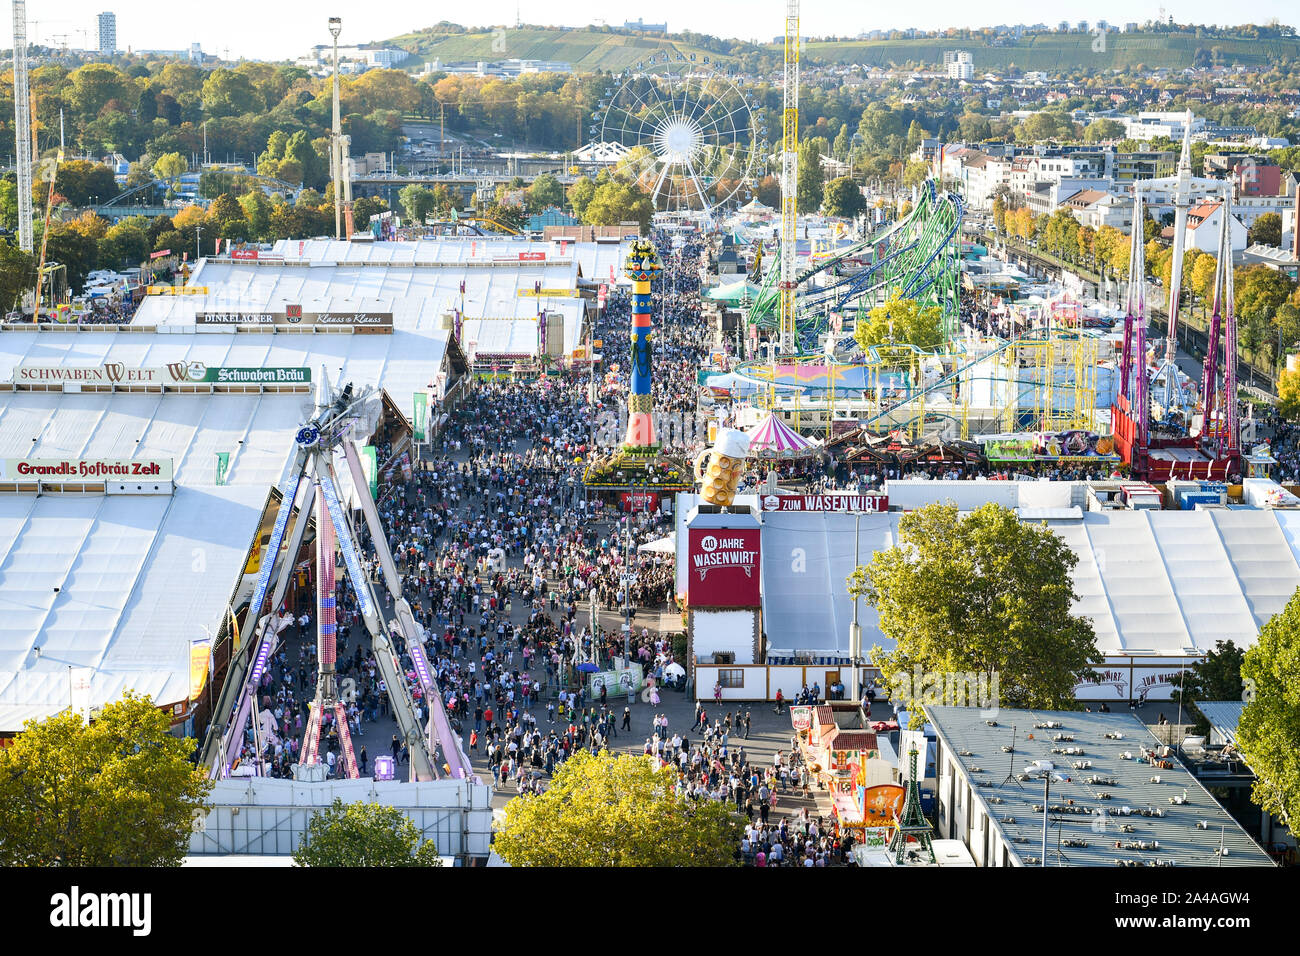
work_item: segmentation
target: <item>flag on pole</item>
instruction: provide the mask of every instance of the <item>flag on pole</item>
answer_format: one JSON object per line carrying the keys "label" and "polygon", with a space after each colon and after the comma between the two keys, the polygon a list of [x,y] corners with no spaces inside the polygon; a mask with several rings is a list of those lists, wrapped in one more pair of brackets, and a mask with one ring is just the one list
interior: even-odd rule
{"label": "flag on pole", "polygon": [[377,452],[376,448],[370,444],[361,448],[362,454],[361,459],[363,471],[367,479],[372,500],[378,498],[378,475]]}
{"label": "flag on pole", "polygon": [[426,392],[413,392],[413,434],[415,442],[426,442],[427,407],[428,397]]}

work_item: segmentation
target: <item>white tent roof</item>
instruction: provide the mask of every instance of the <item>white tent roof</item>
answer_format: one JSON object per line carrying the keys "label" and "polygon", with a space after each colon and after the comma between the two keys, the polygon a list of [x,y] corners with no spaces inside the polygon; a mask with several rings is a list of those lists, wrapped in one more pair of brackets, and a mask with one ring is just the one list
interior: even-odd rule
{"label": "white tent roof", "polygon": [[[115,361],[130,367],[156,367],[175,362],[202,362],[210,367],[308,367],[315,383],[323,365],[333,385],[342,380],[383,387],[409,420],[413,414],[413,393],[423,392],[441,366],[448,347],[449,332],[439,328],[395,329],[391,335],[291,334],[255,334],[228,332],[188,334],[188,328],[164,326],[155,332],[82,331],[65,333],[9,332],[0,337],[0,382],[11,381],[16,365],[92,366]],[[44,410],[42,422],[53,419],[55,399],[34,398],[43,393],[21,393],[27,400],[0,410],[0,447],[11,449],[2,456],[32,457],[30,440],[35,434],[28,425],[26,438],[5,423],[20,421],[26,407]],[[227,414],[239,404],[217,405],[219,420],[202,423],[202,441],[220,437],[222,430],[238,423]],[[58,406],[58,429],[78,430],[78,403],[68,400],[95,396],[67,396]],[[117,411],[133,401],[149,401],[156,396],[97,396]],[[119,457],[135,448],[114,443],[114,436],[98,435],[102,428],[95,428],[99,439],[112,452],[104,457]],[[296,429],[298,407],[307,397],[298,395],[283,428]],[[192,413],[201,406],[182,402],[178,407]],[[504,322],[491,324],[512,327],[515,323]]]}
{"label": "white tent roof", "polygon": [[[1076,613],[1092,618],[1099,650],[1106,656],[1182,657],[1212,650],[1218,640],[1232,640],[1239,646],[1253,646],[1264,623],[1282,608],[1300,585],[1300,512],[1242,509],[1197,511],[1102,511],[1052,519],[1045,522],[1081,558],[1075,571]],[[763,561],[763,614],[771,648],[778,650],[817,650],[846,652],[853,607],[845,583],[854,566],[855,515],[773,512],[762,514],[764,555],[789,555],[800,549],[804,573],[790,575],[787,561]],[[873,552],[895,544],[900,511],[861,517],[858,562],[870,562]],[[858,607],[864,645],[892,646],[879,629],[875,612],[865,601]]]}
{"label": "white tent roof", "polygon": [[[576,264],[580,279],[595,283],[607,281],[611,265],[616,275],[620,274],[631,240],[573,241],[539,241],[499,237],[443,237],[399,242],[392,241],[300,240],[278,240],[270,254],[282,256],[286,262],[310,262],[316,265],[346,263],[375,265],[398,264],[491,266],[494,270],[546,267],[563,268],[565,264]],[[545,254],[544,263],[518,261],[519,253]]]}
{"label": "white tent roof", "polygon": [[[313,265],[205,260],[192,276],[190,285],[209,288],[208,295],[146,296],[132,324],[196,332],[196,313],[210,311],[283,311],[286,305],[300,305],[305,312],[392,312],[394,332],[433,334],[443,328],[444,315],[461,306],[460,283],[464,281],[465,342],[478,337],[481,351],[486,351],[475,320],[485,316],[518,321],[492,322],[506,329],[486,334],[520,346],[513,351],[534,356],[538,351],[537,318],[539,308],[562,314],[564,322],[564,353],[577,348],[586,304],[576,296],[576,266],[571,260],[564,263],[515,263],[498,266],[487,261],[483,268],[397,265],[386,262],[338,266],[325,262]],[[539,282],[542,289],[565,289],[574,294],[539,298],[533,295]]]}

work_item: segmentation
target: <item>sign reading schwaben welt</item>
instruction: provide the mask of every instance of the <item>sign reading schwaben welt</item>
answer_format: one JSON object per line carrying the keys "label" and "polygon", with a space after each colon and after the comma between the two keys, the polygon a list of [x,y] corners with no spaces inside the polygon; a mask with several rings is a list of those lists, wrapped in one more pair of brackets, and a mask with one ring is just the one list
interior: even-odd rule
{"label": "sign reading schwaben welt", "polygon": [[343,326],[392,329],[393,317],[391,312],[306,312],[295,306],[287,306],[284,312],[229,310],[197,312],[195,317],[196,325],[266,325],[278,327],[295,328],[317,326]]}
{"label": "sign reading schwaben welt", "polygon": [[156,481],[171,482],[173,475],[173,468],[171,459],[108,460],[104,459],[10,459],[0,459],[0,482],[21,482],[42,481],[48,483],[119,481]]}
{"label": "sign reading schwaben welt", "polygon": [[69,383],[84,385],[175,385],[198,384],[293,384],[311,383],[310,369],[302,367],[279,367],[263,368],[208,366],[200,361],[170,363],[159,367],[133,368],[120,363],[106,363],[96,366],[46,366],[26,365],[15,367],[13,375],[13,384],[45,386]]}

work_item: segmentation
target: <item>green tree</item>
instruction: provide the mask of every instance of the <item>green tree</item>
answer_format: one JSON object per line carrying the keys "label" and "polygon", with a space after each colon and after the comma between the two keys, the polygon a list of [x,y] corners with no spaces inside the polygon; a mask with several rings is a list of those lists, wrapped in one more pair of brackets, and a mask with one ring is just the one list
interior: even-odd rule
{"label": "green tree", "polygon": [[239,116],[263,110],[267,105],[254,87],[246,74],[219,67],[209,74],[203,85],[201,97],[203,108],[209,117]]}
{"label": "green tree", "polygon": [[1286,420],[1292,422],[1300,421],[1300,372],[1295,372],[1284,369],[1279,375],[1277,384],[1278,396],[1277,412]]}
{"label": "green tree", "polygon": [[19,307],[23,293],[34,290],[36,281],[36,260],[32,255],[21,250],[7,239],[0,238],[0,312],[6,312]]}
{"label": "green tree", "polygon": [[1105,118],[1098,118],[1090,123],[1084,130],[1084,140],[1088,143],[1099,143],[1105,141],[1120,139],[1124,136],[1125,128],[1121,122]]}
{"label": "green tree", "polygon": [[1258,642],[1245,653],[1241,671],[1247,702],[1237,729],[1237,746],[1256,776],[1252,791],[1252,800],[1266,811],[1279,816],[1291,827],[1300,815],[1300,591],[1296,592],[1282,610],[1267,622],[1261,630]]}
{"label": "green tree", "polygon": [[835,158],[841,161],[847,161],[851,143],[849,131],[847,124],[841,124],[840,129],[832,144],[832,153]]}
{"label": "green tree", "polygon": [[68,710],[42,721],[29,721],[11,746],[0,751],[0,866],[178,866],[184,856],[195,815],[202,812],[211,785],[189,758],[196,742],[170,735],[170,719],[149,700],[128,692],[123,699],[107,705],[89,726]]}
{"label": "green tree", "polygon": [[815,137],[799,143],[798,162],[797,206],[799,213],[815,214],[822,204],[824,187],[824,172],[820,160],[823,153],[823,140]]}
{"label": "green tree", "polygon": [[565,199],[564,188],[557,178],[550,174],[543,173],[538,175],[526,191],[525,198],[526,207],[530,213],[540,212],[550,206],[562,207]]}
{"label": "green tree", "polygon": [[[1204,660],[1198,661],[1173,679],[1174,688],[1172,700],[1186,704],[1194,704],[1198,701],[1240,700],[1243,688],[1241,670],[1244,658],[1244,650],[1238,647],[1231,641],[1218,640],[1214,650],[1208,651]],[[1209,728],[1208,721],[1196,710],[1198,733],[1207,733]]]}
{"label": "green tree", "polygon": [[1075,706],[1074,687],[1100,661],[1091,622],[1074,616],[1070,610],[1076,598],[1070,575],[1078,559],[1065,542],[1043,524],[1022,523],[1013,511],[990,503],[962,517],[954,505],[932,504],[904,515],[899,524],[899,543],[856,569],[849,579],[849,593],[864,597],[879,613],[881,631],[896,643],[893,651],[873,646],[870,659],[888,677],[892,692],[915,715],[923,709],[923,690],[911,676],[917,674],[977,673],[992,689],[995,678],[1000,705],[1024,708],[1069,709]]}
{"label": "green tree", "polygon": [[828,182],[824,189],[822,212],[826,215],[854,219],[866,210],[866,200],[858,186],[851,177],[839,177]]}
{"label": "green tree", "polygon": [[[267,238],[273,205],[261,189],[254,189],[239,197],[238,201],[244,218],[248,224],[249,238],[260,240]],[[354,206],[361,204],[360,199]],[[364,227],[364,223],[360,223],[360,227]],[[367,213],[366,222],[369,217]]]}
{"label": "green tree", "polygon": [[[102,203],[117,195],[118,190],[112,169],[100,163],[83,160],[70,160],[59,166],[57,174],[56,191],[74,206],[87,206],[94,199]],[[36,189],[41,193],[40,200],[44,200],[48,183],[35,183]]]}
{"label": "green tree", "polygon": [[507,803],[504,821],[495,834],[494,849],[512,866],[628,867],[733,866],[743,822],[724,801],[695,801],[675,792],[676,774],[670,767],[655,769],[645,756],[602,751],[598,756],[581,749],[558,769],[549,789],[539,796],[520,796]]}
{"label": "green tree", "polygon": [[188,170],[188,162],[184,155],[177,152],[173,152],[160,155],[153,165],[153,173],[160,179],[168,179],[185,174]]}
{"label": "green tree", "polygon": [[10,230],[17,229],[18,216],[17,185],[15,180],[6,178],[0,180],[0,227]]}
{"label": "green tree", "polygon": [[1252,244],[1258,243],[1276,247],[1281,245],[1282,237],[1282,221],[1280,215],[1276,213],[1265,213],[1258,217],[1249,230],[1248,241]]}
{"label": "green tree", "polygon": [[418,224],[423,223],[430,212],[434,209],[435,201],[433,191],[424,186],[412,183],[402,188],[398,194],[398,201],[407,218],[410,222]]}
{"label": "green tree", "polygon": [[922,309],[916,300],[901,298],[894,296],[882,305],[875,307],[870,311],[867,322],[859,322],[854,331],[855,340],[864,350],[874,346],[909,345],[922,349],[934,349],[943,343],[944,335],[941,310],[937,305]]}
{"label": "green tree", "polygon": [[913,160],[908,163],[903,174],[903,185],[909,188],[921,185],[930,176],[932,169],[931,164],[923,160]]}
{"label": "green tree", "polygon": [[337,797],[330,807],[315,813],[311,819],[304,839],[294,854],[295,863],[305,867],[405,867],[441,865],[433,841],[422,841],[416,825],[397,808],[376,803],[345,803]]}
{"label": "green tree", "polygon": [[573,215],[583,219],[587,207],[595,195],[596,186],[593,180],[585,176],[577,179],[567,190],[567,196]]}
{"label": "green tree", "polygon": [[596,186],[582,217],[583,222],[590,225],[617,225],[624,222],[636,222],[642,234],[646,232],[654,210],[651,198],[635,186],[619,179],[611,179]]}

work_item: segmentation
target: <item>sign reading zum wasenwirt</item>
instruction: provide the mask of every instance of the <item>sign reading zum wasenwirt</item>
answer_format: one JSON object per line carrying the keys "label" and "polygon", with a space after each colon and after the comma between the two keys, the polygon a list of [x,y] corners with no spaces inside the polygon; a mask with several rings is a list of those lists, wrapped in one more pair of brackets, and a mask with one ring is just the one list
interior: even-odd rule
{"label": "sign reading zum wasenwirt", "polygon": [[307,312],[291,306],[282,312],[230,310],[197,312],[195,317],[196,325],[204,326],[217,325],[265,325],[289,328],[317,326],[344,326],[378,328],[392,328],[393,317],[391,312]]}
{"label": "sign reading zum wasenwirt", "polygon": [[303,367],[273,367],[267,368],[208,366],[204,363],[195,361],[170,363],[159,367],[133,368],[120,363],[107,363],[97,366],[46,366],[26,365],[15,367],[13,381],[15,385],[59,385],[65,383],[88,385],[172,385],[195,384],[292,384],[311,383],[310,369]]}

